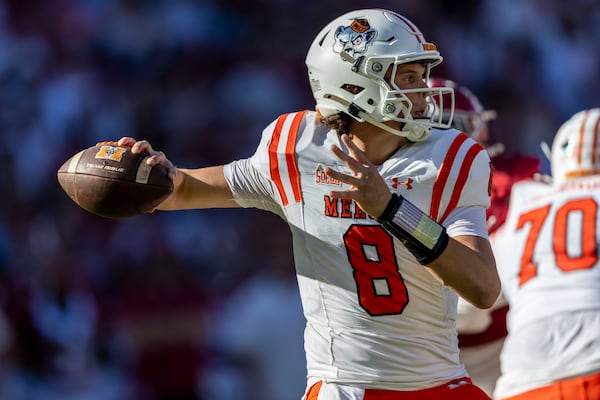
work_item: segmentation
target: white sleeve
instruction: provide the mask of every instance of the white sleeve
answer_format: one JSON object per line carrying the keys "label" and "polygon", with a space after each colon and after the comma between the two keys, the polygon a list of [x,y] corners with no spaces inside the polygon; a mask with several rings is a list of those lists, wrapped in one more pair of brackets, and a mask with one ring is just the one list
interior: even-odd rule
{"label": "white sleeve", "polygon": [[444,222],[447,232],[450,237],[454,237],[463,235],[474,236],[479,236],[488,239],[488,234],[486,222],[486,212],[485,208],[477,206],[470,206],[468,207],[461,207],[457,208],[450,213]]}
{"label": "white sleeve", "polygon": [[247,208],[251,207],[271,211],[278,215],[282,216],[282,211],[277,199],[276,189],[270,177],[268,148],[271,141],[276,122],[274,121],[263,130],[261,139],[254,154],[249,158],[234,161],[224,166],[224,174],[232,192],[235,201],[241,206]]}
{"label": "white sleeve", "polygon": [[475,158],[469,172],[468,182],[462,192],[458,205],[459,207],[463,205],[479,205],[484,207],[484,212],[491,203],[490,193],[491,177],[491,162],[486,150],[481,150]]}
{"label": "white sleeve", "polygon": [[229,185],[235,201],[242,207],[248,208],[251,207],[270,211],[278,215],[282,216],[282,210],[278,203],[274,200],[275,192],[272,182],[267,178],[255,167],[251,159],[240,159],[232,162],[224,166],[224,175]]}

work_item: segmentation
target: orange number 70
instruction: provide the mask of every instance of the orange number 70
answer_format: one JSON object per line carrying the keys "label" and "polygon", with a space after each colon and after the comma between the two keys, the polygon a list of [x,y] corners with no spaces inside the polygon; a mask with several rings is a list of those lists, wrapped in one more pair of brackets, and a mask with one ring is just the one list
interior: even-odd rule
{"label": "orange number 70", "polygon": [[[596,228],[598,204],[592,197],[569,201],[556,210],[555,218],[548,218],[551,209],[550,205],[544,206],[520,215],[517,225],[517,230],[524,228],[526,224],[531,224],[521,259],[519,278],[519,287],[537,275],[538,267],[534,260],[534,252],[542,227],[546,222],[553,223],[552,248],[555,255],[557,267],[566,272],[592,268],[598,261]],[[570,256],[567,251],[568,234],[578,234],[581,240],[581,247],[577,256]],[[570,213],[580,213],[582,217],[576,220],[582,222],[573,227],[573,219],[569,219]],[[571,221],[571,229],[568,228]]]}

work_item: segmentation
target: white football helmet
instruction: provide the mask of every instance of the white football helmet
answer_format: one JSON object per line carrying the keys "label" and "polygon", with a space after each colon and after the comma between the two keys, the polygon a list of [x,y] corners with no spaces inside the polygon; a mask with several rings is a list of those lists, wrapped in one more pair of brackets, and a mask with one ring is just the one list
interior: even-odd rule
{"label": "white football helmet", "polygon": [[[448,129],[452,120],[445,120],[441,115],[453,114],[454,96],[452,88],[425,88],[401,90],[391,81],[391,85],[384,78],[390,66],[394,77],[398,64],[421,62],[426,66],[426,79],[428,79],[430,68],[442,62],[442,58],[435,45],[427,42],[418,28],[408,19],[391,11],[380,9],[368,9],[349,12],[332,21],[319,32],[309,49],[306,60],[311,88],[317,104],[317,110],[326,117],[342,111],[361,122],[366,121],[396,135],[404,136],[413,141],[425,140],[433,127]],[[413,119],[412,114],[413,105],[406,94],[417,92],[428,93],[427,119]],[[382,123],[386,121],[396,121],[404,123],[400,131]],[[432,98],[439,98],[438,105]],[[441,107],[447,112],[436,111]]]}
{"label": "white football helmet", "polygon": [[596,174],[600,174],[600,108],[594,108],[581,111],[575,114],[560,127],[556,134],[552,145],[551,154],[551,169],[553,182],[558,185],[571,178]]}

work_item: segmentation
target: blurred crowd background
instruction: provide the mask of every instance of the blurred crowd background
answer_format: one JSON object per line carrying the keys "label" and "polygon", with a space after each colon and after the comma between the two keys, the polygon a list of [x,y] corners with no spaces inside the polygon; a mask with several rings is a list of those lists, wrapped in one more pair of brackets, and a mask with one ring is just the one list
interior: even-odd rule
{"label": "blurred crowd background", "polygon": [[56,179],[56,169],[76,151],[102,141],[127,136],[148,139],[176,164],[193,168],[252,155],[263,128],[281,113],[314,108],[303,59],[316,32],[331,19],[351,9],[375,6],[395,10],[413,20],[446,58],[433,73],[466,85],[500,116],[491,126],[495,141],[502,141],[509,150],[541,155],[540,142],[550,142],[558,126],[575,111],[600,105],[600,6],[597,0],[379,0],[253,0],[0,0],[0,333],[0,398],[8,400],[298,400],[304,387],[303,322],[294,275],[288,228],[272,214],[253,210],[227,210],[164,212],[122,220],[101,219],[78,208],[61,190]]}

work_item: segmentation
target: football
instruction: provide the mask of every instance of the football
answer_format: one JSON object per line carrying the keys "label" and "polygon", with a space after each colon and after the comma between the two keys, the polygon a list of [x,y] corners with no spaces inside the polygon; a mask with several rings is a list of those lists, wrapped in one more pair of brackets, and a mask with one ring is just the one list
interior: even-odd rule
{"label": "football", "polygon": [[74,202],[85,210],[102,217],[111,218],[126,218],[146,213],[152,211],[173,192],[173,182],[168,176],[167,168],[160,165],[151,167],[146,164],[147,153],[134,154],[130,151],[130,147],[118,146],[117,142],[101,142],[96,145],[83,150],[69,158],[57,171],[57,177],[61,187]]}

